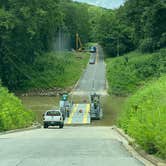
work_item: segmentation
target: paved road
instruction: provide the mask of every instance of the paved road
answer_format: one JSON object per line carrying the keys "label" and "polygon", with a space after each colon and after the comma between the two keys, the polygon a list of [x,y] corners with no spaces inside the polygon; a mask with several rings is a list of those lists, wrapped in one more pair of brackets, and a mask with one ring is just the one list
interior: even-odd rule
{"label": "paved road", "polygon": [[[63,129],[58,129],[54,128],[50,129],[40,129],[29,131],[22,132],[3,135],[0,135],[0,166],[143,166],[143,163],[140,162],[140,156],[139,160],[135,159],[136,155],[132,156],[126,148],[128,143],[116,132],[110,127],[92,127],[86,126],[84,127],[66,127]],[[102,94],[106,93],[105,66],[103,60],[103,55],[102,50],[99,46],[97,58],[97,63],[94,65],[88,65],[87,69],[73,92],[80,95],[80,91],[85,94],[90,93],[94,91],[98,93]],[[151,166],[148,163],[147,166]],[[125,148],[122,143],[123,141]],[[142,162],[145,160],[141,159]]]}
{"label": "paved road", "polygon": [[0,148],[1,146],[0,155],[0,166],[143,166],[143,164],[137,160],[126,150],[121,142],[124,142],[123,138],[119,135],[110,127],[66,127],[63,129],[49,128],[51,129],[39,129],[28,131],[22,132],[3,135],[0,136]]}
{"label": "paved road", "polygon": [[99,46],[98,45],[97,53],[93,53],[91,54],[96,54],[96,63],[94,64],[88,64],[88,65],[83,75],[76,86],[73,92],[72,91],[73,95],[79,95],[86,94],[84,95],[90,94],[94,92],[98,93],[99,94],[103,95],[107,94],[106,91],[106,83],[105,70],[104,55],[101,47]]}
{"label": "paved road", "polygon": [[91,123],[90,116],[89,111],[90,113],[90,104],[74,104],[72,108],[72,110],[69,117],[66,117],[65,121],[65,125],[86,125]]}

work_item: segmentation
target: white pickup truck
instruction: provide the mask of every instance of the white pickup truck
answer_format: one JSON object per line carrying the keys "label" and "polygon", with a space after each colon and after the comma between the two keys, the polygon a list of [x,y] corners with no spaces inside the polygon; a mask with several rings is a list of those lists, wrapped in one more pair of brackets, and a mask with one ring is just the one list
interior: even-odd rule
{"label": "white pickup truck", "polygon": [[62,114],[60,110],[49,110],[43,114],[43,118],[44,128],[48,128],[50,126],[59,126],[59,128],[63,128],[64,124],[64,119]]}

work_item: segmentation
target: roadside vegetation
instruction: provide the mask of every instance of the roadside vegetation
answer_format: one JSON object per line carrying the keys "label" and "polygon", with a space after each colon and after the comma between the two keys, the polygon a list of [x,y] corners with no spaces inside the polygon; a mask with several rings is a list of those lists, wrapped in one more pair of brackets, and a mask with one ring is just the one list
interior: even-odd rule
{"label": "roadside vegetation", "polygon": [[162,77],[156,80],[150,81],[147,85],[136,92],[135,94],[128,98],[128,100],[125,105],[125,109],[122,114],[121,118],[119,120],[119,126],[124,129],[124,131],[135,139],[137,143],[143,147],[147,152],[151,154],[155,154],[165,159],[166,159],[166,104],[166,76],[162,76]]}
{"label": "roadside vegetation", "polygon": [[118,121],[118,126],[123,129],[129,135],[134,138],[137,143],[150,154],[155,154],[165,159],[166,157],[166,122],[165,124],[166,116],[166,78],[166,49],[162,49],[154,53],[150,53],[132,52],[120,57],[113,58],[109,58],[106,60],[107,64],[107,78],[109,85],[109,92],[111,95],[122,96],[126,96],[127,99],[124,105],[124,110],[122,110]]}
{"label": "roadside vegetation", "polygon": [[20,100],[11,93],[9,93],[7,89],[2,87],[0,84],[0,132],[3,131],[10,130],[14,129],[27,127],[31,126],[35,119],[34,114],[30,111],[25,109]]}
{"label": "roadside vegetation", "polygon": [[120,57],[115,58],[107,59],[107,77],[109,84],[109,93],[115,95],[124,96],[128,96],[128,95],[133,93],[138,89],[146,84],[146,82],[154,78],[159,78],[162,74],[166,73],[166,49],[162,49],[159,51],[151,54],[149,53],[145,53],[143,54],[139,52],[132,52]]}
{"label": "roadside vegetation", "polygon": [[32,79],[26,80],[22,86],[22,89],[26,88],[29,89],[44,89],[56,87],[64,88],[69,87],[74,85],[80,77],[88,62],[89,57],[89,53],[84,53],[64,52],[51,52],[41,56],[37,57],[35,62],[34,63],[34,67],[26,69],[28,70],[24,72],[28,73],[29,72],[28,76]]}

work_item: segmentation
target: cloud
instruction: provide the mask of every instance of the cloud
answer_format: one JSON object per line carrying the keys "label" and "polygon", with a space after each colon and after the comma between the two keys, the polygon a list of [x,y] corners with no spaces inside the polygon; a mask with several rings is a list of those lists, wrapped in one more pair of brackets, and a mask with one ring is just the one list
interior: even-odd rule
{"label": "cloud", "polygon": [[120,7],[120,4],[121,6],[124,2],[124,0],[75,0],[73,1],[83,2],[94,5],[99,6],[106,8],[114,9]]}

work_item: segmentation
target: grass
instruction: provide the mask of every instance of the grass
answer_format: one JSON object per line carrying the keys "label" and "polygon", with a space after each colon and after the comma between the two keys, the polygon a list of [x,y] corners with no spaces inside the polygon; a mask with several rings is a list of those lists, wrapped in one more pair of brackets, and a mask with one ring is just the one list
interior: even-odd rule
{"label": "grass", "polygon": [[14,129],[28,127],[32,124],[34,120],[34,116],[32,112],[28,110],[25,109],[20,100],[11,93],[8,92],[8,90],[0,85],[0,131],[4,131]]}
{"label": "grass", "polygon": [[155,154],[163,158],[164,159],[166,159],[166,95],[165,91],[166,87],[166,76],[162,76],[160,79],[151,81],[143,88],[139,90],[133,95],[129,97],[125,105],[125,109],[120,118],[119,121],[118,125],[122,128],[123,128],[126,133],[133,137],[136,141],[138,143],[149,153],[151,154]]}
{"label": "grass", "polygon": [[163,49],[158,52],[151,54],[144,54],[137,52],[133,52],[120,57],[109,59],[106,60],[107,64],[107,78],[109,85],[109,93],[112,94],[116,95],[125,96],[134,93],[138,88],[143,86],[144,85],[150,80],[154,78],[158,78],[164,73],[166,73],[166,58],[165,53],[166,55],[166,49]]}
{"label": "grass", "polygon": [[166,90],[166,49],[162,49],[157,52],[150,54],[143,54],[139,52],[132,52],[121,57],[118,57],[106,60],[107,64],[107,77],[109,85],[109,93],[114,95],[123,96],[128,96],[128,98],[125,102],[124,109],[121,113],[118,122],[118,126],[122,128],[127,134],[134,138],[137,143],[150,154],[154,154],[166,159]]}
{"label": "grass", "polygon": [[51,52],[37,58],[35,63],[30,71],[30,76],[32,79],[27,81],[23,83],[23,88],[30,89],[43,89],[55,87],[65,88],[68,87],[73,86],[80,77],[88,62],[89,57],[89,53],[82,53],[62,52]]}

